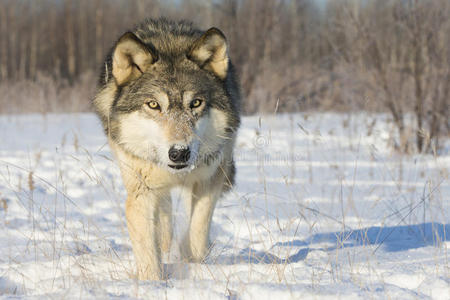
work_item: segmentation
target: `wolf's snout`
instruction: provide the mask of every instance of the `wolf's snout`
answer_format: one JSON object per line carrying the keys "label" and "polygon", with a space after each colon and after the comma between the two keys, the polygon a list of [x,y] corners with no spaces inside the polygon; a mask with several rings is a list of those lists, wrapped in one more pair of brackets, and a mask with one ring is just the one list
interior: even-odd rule
{"label": "wolf's snout", "polygon": [[169,158],[172,162],[177,163],[185,163],[189,160],[190,156],[190,151],[189,147],[181,147],[177,145],[175,145],[170,148],[168,152]]}

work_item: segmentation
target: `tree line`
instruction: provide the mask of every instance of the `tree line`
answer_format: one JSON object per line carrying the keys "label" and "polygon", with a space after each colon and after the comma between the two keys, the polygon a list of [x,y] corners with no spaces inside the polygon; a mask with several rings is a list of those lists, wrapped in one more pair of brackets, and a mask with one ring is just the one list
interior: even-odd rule
{"label": "tree line", "polygon": [[187,0],[183,1],[129,0],[0,0],[0,112],[45,111],[82,111],[90,109],[90,98],[95,88],[95,78],[106,54],[119,35],[144,19],[165,16],[175,20],[186,19],[205,29],[211,26],[219,27],[226,35],[230,45],[230,55],[236,67],[242,84],[244,97],[243,110],[247,113],[283,111],[287,112],[311,109],[384,111],[389,113],[400,137],[395,146],[402,151],[429,151],[439,146],[439,138],[449,134],[450,58],[450,3],[446,0],[355,0],[330,1],[300,0]]}

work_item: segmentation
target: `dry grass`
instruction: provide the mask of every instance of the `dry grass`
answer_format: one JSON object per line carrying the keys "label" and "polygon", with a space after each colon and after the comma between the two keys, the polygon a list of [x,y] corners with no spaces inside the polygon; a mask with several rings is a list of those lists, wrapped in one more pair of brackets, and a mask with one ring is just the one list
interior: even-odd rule
{"label": "dry grass", "polygon": [[87,112],[92,110],[91,100],[95,92],[96,84],[96,76],[91,72],[87,72],[72,84],[64,80],[56,80],[52,77],[39,74],[35,80],[9,81],[4,81],[0,82],[0,114],[13,114],[36,113],[44,114],[53,113]]}

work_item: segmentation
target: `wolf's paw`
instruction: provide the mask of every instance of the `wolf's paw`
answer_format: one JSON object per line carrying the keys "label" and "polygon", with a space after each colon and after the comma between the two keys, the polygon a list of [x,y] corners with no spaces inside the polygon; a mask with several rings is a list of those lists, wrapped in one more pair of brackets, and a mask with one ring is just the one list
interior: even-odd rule
{"label": "wolf's paw", "polygon": [[137,278],[140,280],[144,280],[159,281],[164,279],[163,273],[161,270],[161,268],[159,268],[155,270],[151,270],[151,268],[143,268],[139,270],[138,271]]}
{"label": "wolf's paw", "polygon": [[184,261],[189,262],[198,263],[202,263],[205,259],[207,256],[209,252],[209,247],[207,246],[203,246],[197,247],[185,239],[180,248],[180,252],[182,257]]}

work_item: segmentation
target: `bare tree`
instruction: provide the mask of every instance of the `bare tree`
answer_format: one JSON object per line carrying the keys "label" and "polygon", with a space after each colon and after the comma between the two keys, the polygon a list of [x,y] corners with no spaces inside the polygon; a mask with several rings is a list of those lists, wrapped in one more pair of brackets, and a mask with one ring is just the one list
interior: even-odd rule
{"label": "bare tree", "polygon": [[74,16],[72,4],[74,3],[70,0],[64,0],[65,26],[65,33],[64,37],[66,44],[66,52],[67,70],[69,79],[73,79],[75,75],[76,69],[76,60],[75,47],[74,24]]}
{"label": "bare tree", "polygon": [[8,5],[9,3],[5,1],[4,6],[0,11],[0,80],[4,81],[9,78],[8,67],[8,39],[9,35],[8,34],[7,17]]}

